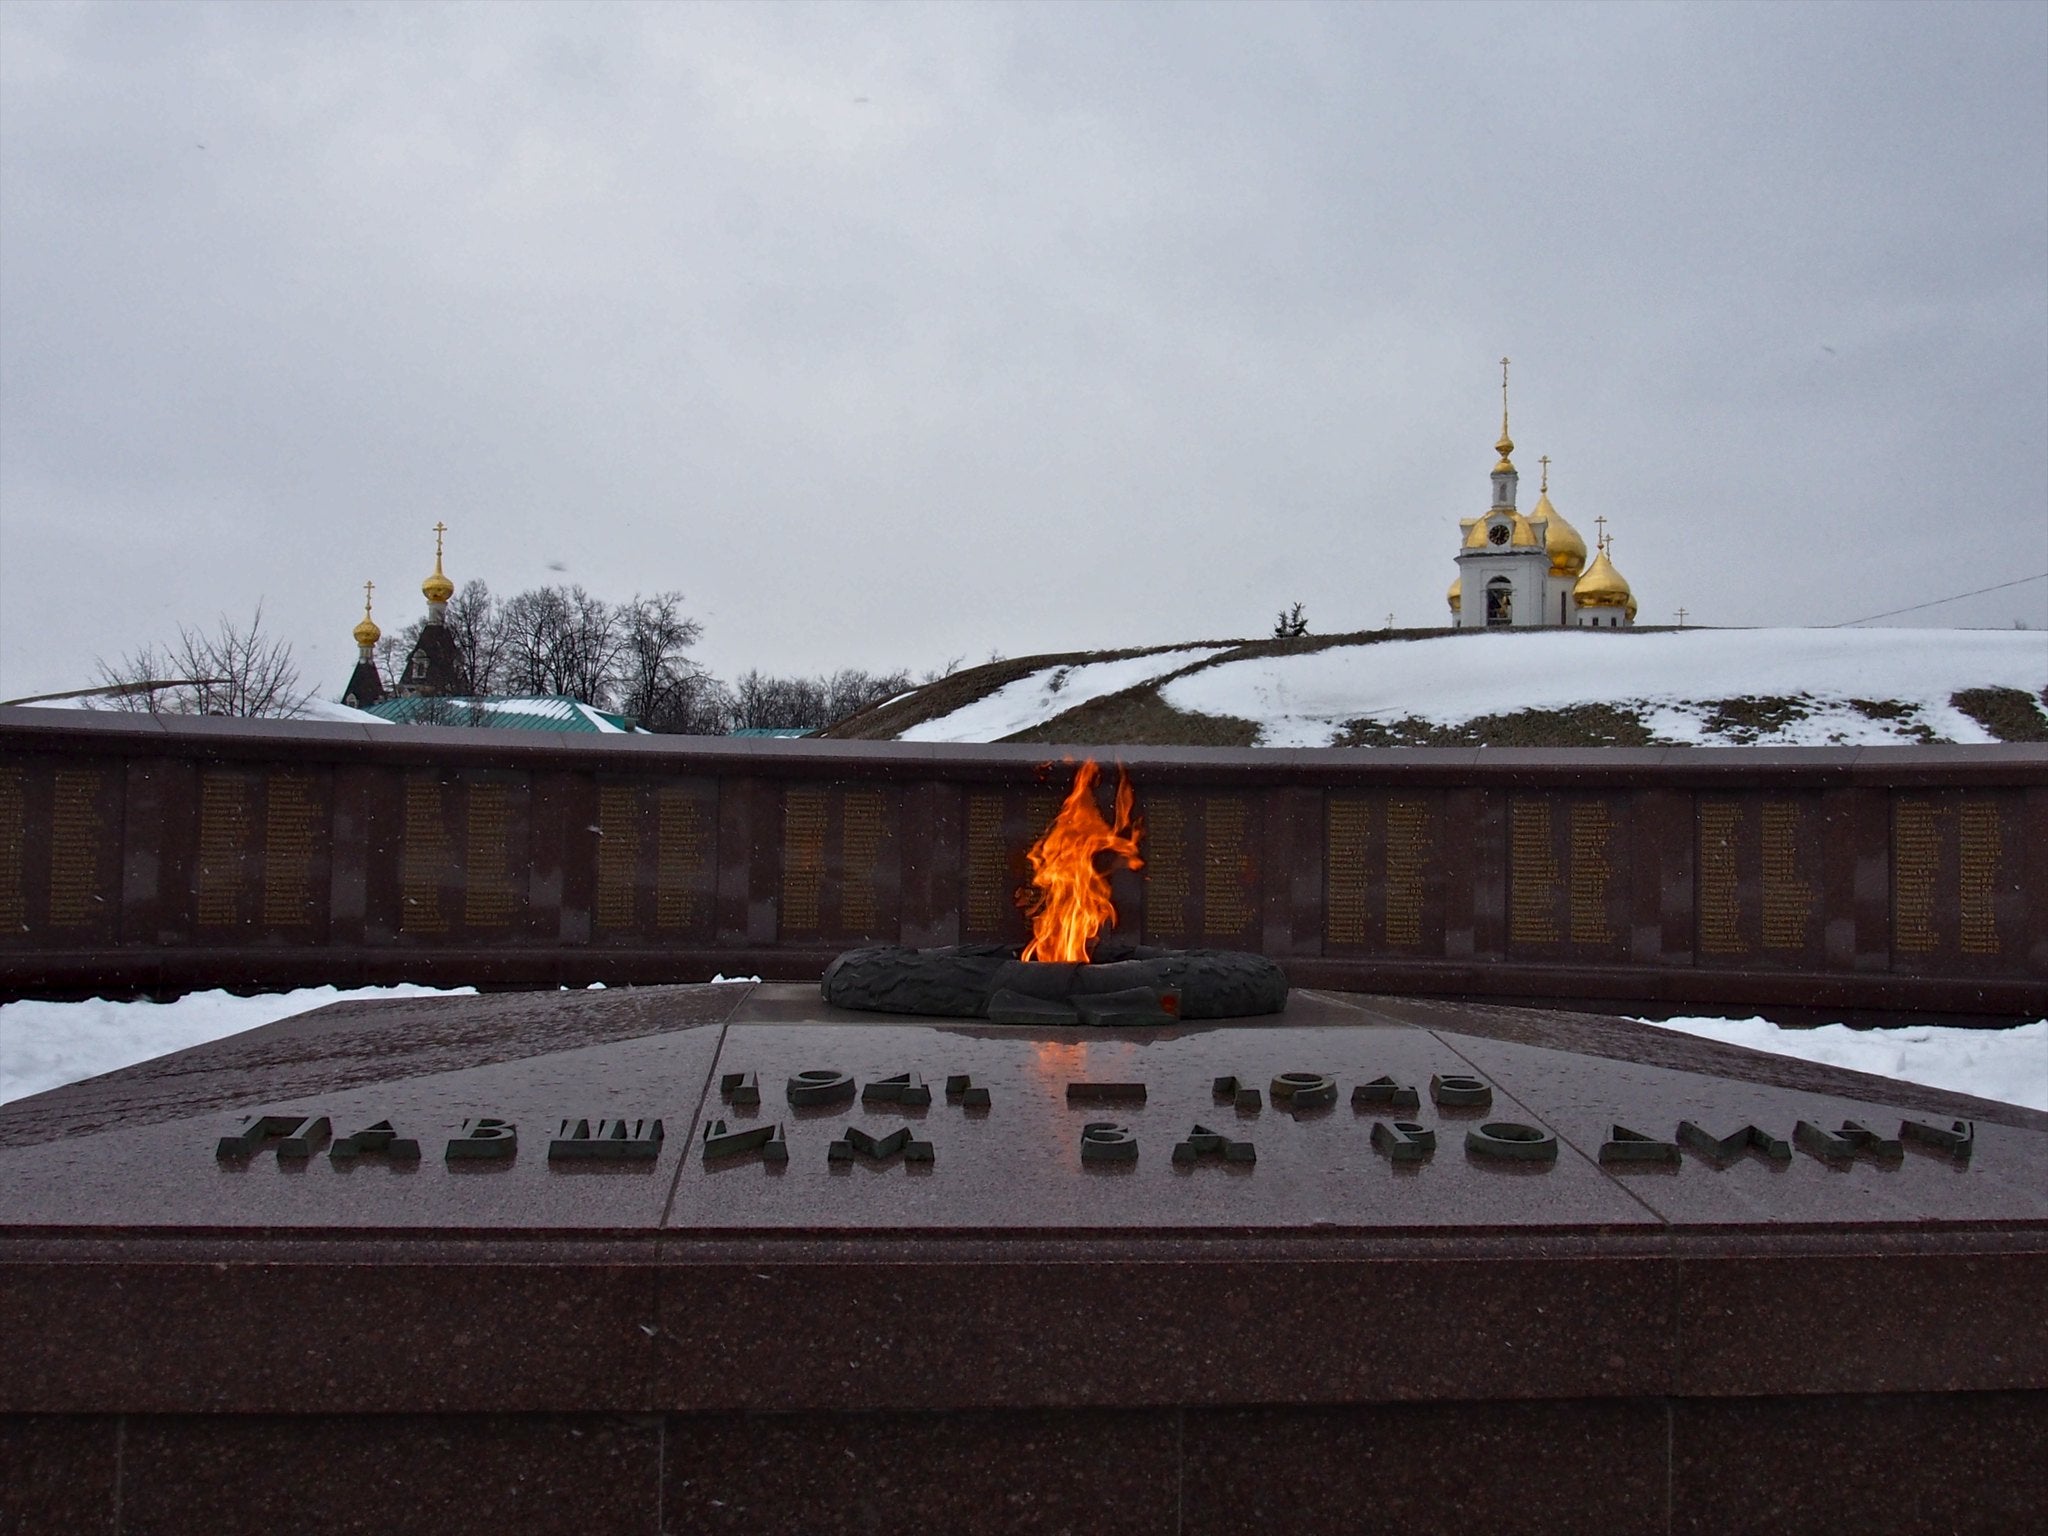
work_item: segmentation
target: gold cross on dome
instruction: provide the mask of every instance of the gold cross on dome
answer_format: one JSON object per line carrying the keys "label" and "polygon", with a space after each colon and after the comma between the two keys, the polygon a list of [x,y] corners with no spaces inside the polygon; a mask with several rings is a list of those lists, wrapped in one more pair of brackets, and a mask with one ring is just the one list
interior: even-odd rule
{"label": "gold cross on dome", "polygon": [[438,520],[434,527],[437,538],[437,561],[442,554],[442,539],[446,529],[445,523]]}
{"label": "gold cross on dome", "polygon": [[1547,477],[1548,465],[1551,461],[1550,456],[1546,455],[1539,457],[1539,462],[1542,467],[1542,481],[1540,490],[1547,493]]}
{"label": "gold cross on dome", "polygon": [[365,597],[365,613],[369,613],[371,606],[371,599],[374,588],[374,581],[366,581],[364,585]]}
{"label": "gold cross on dome", "polygon": [[1607,537],[1604,530],[1607,519],[1602,515],[1595,518],[1596,526],[1598,530],[1596,534],[1596,547],[1603,552],[1607,547]]}

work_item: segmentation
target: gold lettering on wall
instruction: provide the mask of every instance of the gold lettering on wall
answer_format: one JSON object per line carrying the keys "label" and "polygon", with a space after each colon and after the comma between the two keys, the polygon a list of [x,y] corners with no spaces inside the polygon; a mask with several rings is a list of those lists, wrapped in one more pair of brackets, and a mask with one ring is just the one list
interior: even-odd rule
{"label": "gold lettering on wall", "polygon": [[814,933],[820,929],[820,894],[824,875],[827,814],[825,791],[817,787],[791,787],[785,791],[781,922],[783,929]]}
{"label": "gold lettering on wall", "polygon": [[2001,951],[1995,915],[1995,896],[2003,850],[1998,808],[1993,802],[1977,801],[1963,804],[1960,813],[1959,888],[1960,946],[1963,953],[1996,955]]}
{"label": "gold lettering on wall", "polygon": [[1426,866],[1434,843],[1430,833],[1428,803],[1417,800],[1393,800],[1387,805],[1385,929],[1389,947],[1421,944]]}
{"label": "gold lettering on wall", "polygon": [[635,881],[640,854],[639,795],[634,785],[603,784],[599,788],[596,864],[595,920],[601,928],[632,929],[637,921]]}
{"label": "gold lettering on wall", "polygon": [[1003,799],[1000,794],[969,794],[967,802],[967,925],[970,932],[982,935],[1000,930],[1005,919],[1010,895],[1008,862],[1002,836]]}
{"label": "gold lettering on wall", "polygon": [[1738,955],[1748,952],[1740,931],[1738,891],[1738,853],[1736,844],[1741,818],[1740,806],[1732,801],[1703,802],[1698,809],[1698,935],[1700,951],[1707,954]]}
{"label": "gold lettering on wall", "polygon": [[315,780],[305,775],[274,773],[267,779],[263,874],[263,923],[275,927],[311,926],[317,904],[312,888],[312,871],[320,820],[320,806],[314,791]]}
{"label": "gold lettering on wall", "polygon": [[1608,899],[1612,870],[1608,855],[1611,844],[1612,820],[1608,807],[1602,802],[1583,802],[1570,806],[1568,822],[1570,850],[1569,921],[1571,942],[1584,945],[1606,945],[1614,942],[1614,934],[1608,922]]}
{"label": "gold lettering on wall", "polygon": [[216,773],[201,774],[196,889],[197,923],[204,927],[232,927],[238,922],[243,885],[243,859],[247,848],[250,825],[248,782],[240,774]]}
{"label": "gold lettering on wall", "polygon": [[1233,937],[1241,934],[1253,923],[1255,915],[1249,897],[1249,862],[1246,849],[1247,806],[1239,797],[1207,797],[1204,808],[1203,927],[1204,937]]}
{"label": "gold lettering on wall", "polygon": [[1802,806],[1787,800],[1766,800],[1762,812],[1762,936],[1764,949],[1802,951],[1808,946],[1814,898],[1813,887],[1804,874],[1800,859],[1800,833],[1807,813]]}
{"label": "gold lettering on wall", "polygon": [[1325,924],[1325,941],[1333,945],[1364,946],[1367,942],[1366,888],[1368,875],[1368,850],[1372,805],[1366,800],[1332,798],[1328,803],[1326,853],[1327,882]]}
{"label": "gold lettering on wall", "polygon": [[517,908],[517,887],[514,882],[508,838],[511,820],[511,789],[506,784],[471,784],[467,797],[466,855],[464,877],[464,923],[471,927],[509,924]]}
{"label": "gold lettering on wall", "polygon": [[404,841],[401,862],[401,927],[404,931],[431,934],[446,933],[447,922],[440,905],[440,886],[451,855],[443,817],[443,786],[425,776],[413,776],[406,781]]}
{"label": "gold lettering on wall", "polygon": [[0,764],[0,930],[12,934],[26,927],[26,911],[23,880],[23,854],[26,832],[26,811],[23,772],[17,767]]}
{"label": "gold lettering on wall", "polygon": [[51,826],[51,862],[49,896],[49,920],[55,926],[89,926],[101,920],[104,914],[98,876],[105,842],[105,831],[95,803],[101,775],[90,771],[60,770],[55,774]]}
{"label": "gold lettering on wall", "polygon": [[1142,845],[1146,886],[1144,923],[1147,939],[1184,940],[1187,931],[1186,908],[1190,887],[1187,859],[1185,803],[1178,799],[1158,798],[1145,811],[1145,835]]}
{"label": "gold lettering on wall", "polygon": [[1552,912],[1560,882],[1553,846],[1550,804],[1540,799],[1516,798],[1510,804],[1510,940],[1517,944],[1549,944],[1559,939]]}
{"label": "gold lettering on wall", "polygon": [[663,930],[689,929],[704,921],[704,901],[699,879],[709,856],[709,827],[698,798],[681,787],[668,786],[660,790],[656,880],[656,928]]}
{"label": "gold lettering on wall", "polygon": [[845,791],[841,827],[841,922],[846,931],[872,934],[880,927],[881,917],[877,881],[884,824],[885,798],[883,790],[862,789]]}
{"label": "gold lettering on wall", "polygon": [[1939,859],[1939,842],[1936,807],[1929,801],[1901,799],[1894,802],[1893,843],[1893,942],[1895,950],[1910,954],[1932,953],[1938,944],[1934,924],[1934,905]]}

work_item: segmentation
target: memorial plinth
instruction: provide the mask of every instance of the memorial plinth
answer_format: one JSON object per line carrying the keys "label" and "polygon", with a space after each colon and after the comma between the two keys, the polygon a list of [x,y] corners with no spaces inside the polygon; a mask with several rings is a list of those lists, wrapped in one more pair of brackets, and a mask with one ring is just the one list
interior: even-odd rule
{"label": "memorial plinth", "polygon": [[1279,1017],[1128,1033],[853,1015],[821,1004],[814,987],[725,987],[425,1000],[332,1008],[0,1109],[0,1529],[220,1530],[291,1520],[328,1530],[1161,1531],[1339,1530],[1512,1521],[1516,1530],[1750,1530],[1862,1521],[1880,1528],[2019,1529],[2040,1510],[2048,1416],[2048,1115],[1579,1016],[1297,991]]}

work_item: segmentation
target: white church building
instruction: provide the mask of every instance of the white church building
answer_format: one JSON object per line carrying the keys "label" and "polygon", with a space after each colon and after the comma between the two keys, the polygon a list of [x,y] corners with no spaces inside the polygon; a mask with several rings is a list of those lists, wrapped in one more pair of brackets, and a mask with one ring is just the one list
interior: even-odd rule
{"label": "white church building", "polygon": [[1461,546],[1457,555],[1458,575],[1446,593],[1454,628],[1556,627],[1632,627],[1638,607],[1631,590],[1612,563],[1602,517],[1596,556],[1588,566],[1584,539],[1554,508],[1548,494],[1548,457],[1543,458],[1544,474],[1537,504],[1527,516],[1517,509],[1518,474],[1511,460],[1514,444],[1508,431],[1506,359],[1503,359],[1503,415],[1497,462],[1491,474],[1492,504],[1483,515],[1461,520]]}

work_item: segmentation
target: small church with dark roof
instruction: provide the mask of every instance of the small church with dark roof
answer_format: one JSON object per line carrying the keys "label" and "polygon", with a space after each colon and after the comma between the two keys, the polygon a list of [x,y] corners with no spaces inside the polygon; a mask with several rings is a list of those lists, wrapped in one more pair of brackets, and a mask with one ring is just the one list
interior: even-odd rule
{"label": "small church with dark roof", "polygon": [[435,570],[421,583],[428,610],[419,636],[388,690],[378,671],[374,651],[383,634],[370,613],[374,583],[365,582],[365,613],[352,632],[359,656],[341,702],[394,723],[577,732],[626,732],[634,728],[629,719],[571,698],[555,696],[473,697],[455,638],[447,624],[447,606],[456,588],[443,571],[445,523],[436,522]]}

